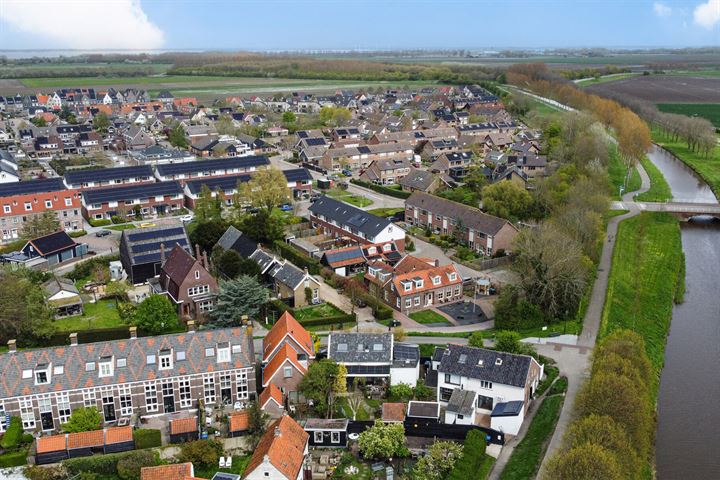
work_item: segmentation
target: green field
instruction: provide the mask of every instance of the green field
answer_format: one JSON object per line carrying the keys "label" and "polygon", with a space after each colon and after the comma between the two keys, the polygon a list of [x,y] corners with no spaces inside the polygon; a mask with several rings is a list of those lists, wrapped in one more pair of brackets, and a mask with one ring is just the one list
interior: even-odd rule
{"label": "green field", "polygon": [[672,193],[670,188],[663,175],[660,171],[646,156],[640,162],[650,178],[650,188],[647,192],[639,194],[634,198],[638,201],[659,202],[666,201],[672,199]]}
{"label": "green field", "polygon": [[616,147],[611,146],[608,168],[609,183],[613,199],[620,200],[620,186],[625,186],[623,193],[633,192],[638,190],[642,187],[642,182],[639,173],[634,167],[626,181],[627,169],[620,156]]}
{"label": "green field", "polygon": [[615,74],[604,76],[598,78],[594,78],[582,79],[575,82],[576,86],[583,87],[603,83],[611,82],[626,79],[640,75],[637,73],[624,73],[622,74]]}
{"label": "green field", "polygon": [[616,329],[628,329],[638,332],[644,337],[648,355],[658,375],[653,381],[656,390],[664,358],[664,348],[672,314],[673,303],[683,260],[679,221],[669,214],[645,212],[621,222],[618,229],[599,335],[600,339]]}
{"label": "green field", "polygon": [[653,141],[669,150],[673,153],[702,177],[709,185],[717,197],[720,192],[720,147],[716,147],[714,151],[710,157],[706,157],[690,150],[685,142],[681,140],[674,141],[659,130],[653,128],[652,133]]}
{"label": "green field", "polygon": [[20,80],[23,85],[30,88],[64,87],[67,86],[93,86],[121,84],[134,84],[141,85],[146,84],[150,85],[155,84],[178,83],[197,83],[213,81],[229,82],[228,77],[200,76],[185,76],[157,75],[159,76],[115,77],[65,77],[43,78],[24,78]]}
{"label": "green field", "polygon": [[720,104],[714,103],[660,103],[656,105],[661,112],[680,114],[693,117],[696,116],[704,118],[712,122],[716,127],[720,128]]}

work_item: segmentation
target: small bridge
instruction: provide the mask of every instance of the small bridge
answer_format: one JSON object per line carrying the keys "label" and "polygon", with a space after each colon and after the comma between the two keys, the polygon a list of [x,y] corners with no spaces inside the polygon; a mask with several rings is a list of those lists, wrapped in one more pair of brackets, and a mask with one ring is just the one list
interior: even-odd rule
{"label": "small bridge", "polygon": [[612,203],[612,209],[622,209],[627,210],[634,206],[642,211],[657,212],[664,212],[672,214],[683,220],[688,220],[693,217],[700,216],[711,216],[720,219],[720,204],[716,203],[703,203],[680,201],[658,202],[632,202],[616,201]]}

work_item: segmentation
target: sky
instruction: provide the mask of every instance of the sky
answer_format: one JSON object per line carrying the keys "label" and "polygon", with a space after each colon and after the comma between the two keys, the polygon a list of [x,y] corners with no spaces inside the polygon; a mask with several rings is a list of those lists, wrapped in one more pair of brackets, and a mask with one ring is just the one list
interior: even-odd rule
{"label": "sky", "polygon": [[369,0],[10,0],[0,0],[0,50],[25,49],[126,49],[150,51],[160,49],[242,50],[425,49],[443,48],[468,49],[593,47],[679,47],[720,46],[720,0],[540,0],[438,0]]}

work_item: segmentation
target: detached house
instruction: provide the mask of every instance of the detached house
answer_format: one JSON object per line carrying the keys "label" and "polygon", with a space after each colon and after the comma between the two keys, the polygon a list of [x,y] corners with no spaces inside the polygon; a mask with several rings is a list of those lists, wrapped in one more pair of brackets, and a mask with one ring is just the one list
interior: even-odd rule
{"label": "detached house", "polygon": [[288,416],[284,416],[271,423],[255,449],[244,473],[244,480],[300,480],[306,477],[303,467],[308,450],[308,444],[309,434],[294,420]]}
{"label": "detached house", "polygon": [[430,229],[434,232],[449,236],[456,235],[456,229],[462,229],[460,236],[467,245],[479,253],[489,256],[501,250],[508,252],[512,249],[512,243],[518,232],[517,228],[507,220],[484,213],[481,210],[436,196],[416,191],[405,201],[405,220],[408,224]]}
{"label": "detached house", "polygon": [[299,307],[309,304],[305,294],[305,289],[310,289],[310,302],[314,304],[320,302],[319,290],[320,282],[308,273],[307,269],[303,270],[285,259],[281,260],[259,248],[249,257],[259,265],[262,275],[272,283],[273,291],[276,297],[288,302],[292,307]]}

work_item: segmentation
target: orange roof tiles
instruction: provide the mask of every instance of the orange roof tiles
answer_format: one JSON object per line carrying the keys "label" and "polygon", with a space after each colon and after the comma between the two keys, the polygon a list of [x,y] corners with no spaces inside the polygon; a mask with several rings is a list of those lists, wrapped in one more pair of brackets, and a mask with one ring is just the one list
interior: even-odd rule
{"label": "orange roof tiles", "polygon": [[93,431],[73,433],[68,434],[68,449],[84,448],[104,445],[104,430],[95,430]]}
{"label": "orange roof tiles", "polygon": [[288,416],[284,416],[272,423],[261,439],[252,456],[245,471],[245,477],[262,464],[266,455],[273,466],[288,479],[297,479],[304,460],[305,450],[309,436],[297,422]]}
{"label": "orange roof tiles", "polygon": [[272,358],[272,359],[263,369],[263,386],[267,386],[277,371],[289,361],[303,376],[307,370],[303,365],[299,363],[296,350],[286,343],[282,346]]}
{"label": "orange roof tiles", "polygon": [[184,480],[194,477],[194,471],[192,463],[186,462],[187,463],[163,465],[152,467],[141,467],[141,480]]}
{"label": "orange roof tiles", "polygon": [[[398,294],[402,296],[435,289],[458,285],[462,285],[462,279],[455,266],[451,264],[422,270],[411,271],[406,273],[395,275],[392,281]],[[403,281],[411,281],[411,286],[410,290],[405,290],[401,282]],[[413,279],[419,277],[422,281],[422,287],[417,287]],[[434,285],[433,279],[439,277],[439,283]],[[455,274],[455,280],[450,280],[450,274]]]}
{"label": "orange roof tiles", "polygon": [[105,433],[105,444],[109,444],[122,443],[126,442],[133,441],[133,431],[131,426],[125,426],[123,427],[112,427],[107,429]]}
{"label": "orange roof tiles", "polygon": [[62,451],[66,450],[66,438],[65,433],[61,435],[57,435],[41,437],[37,438],[36,450],[38,454],[46,453],[51,452]]}
{"label": "orange roof tiles", "polygon": [[283,396],[281,391],[275,384],[271,383],[260,393],[260,405],[261,409],[264,408],[268,401],[272,399],[276,401],[279,406],[283,407]]}
{"label": "orange roof tiles", "polygon": [[293,316],[287,310],[281,316],[263,340],[263,359],[265,362],[289,334],[295,342],[310,358],[314,358],[315,354],[311,336]]}
{"label": "orange roof tiles", "polygon": [[401,422],[405,420],[406,414],[406,403],[397,403],[387,402],[382,404],[382,420],[385,422]]}
{"label": "orange roof tiles", "polygon": [[171,435],[194,432],[198,431],[197,417],[190,417],[188,418],[178,419],[170,421],[170,431]]}
{"label": "orange roof tiles", "polygon": [[249,412],[245,410],[240,412],[234,413],[229,416],[229,428],[231,432],[242,431],[248,430],[249,426]]}

